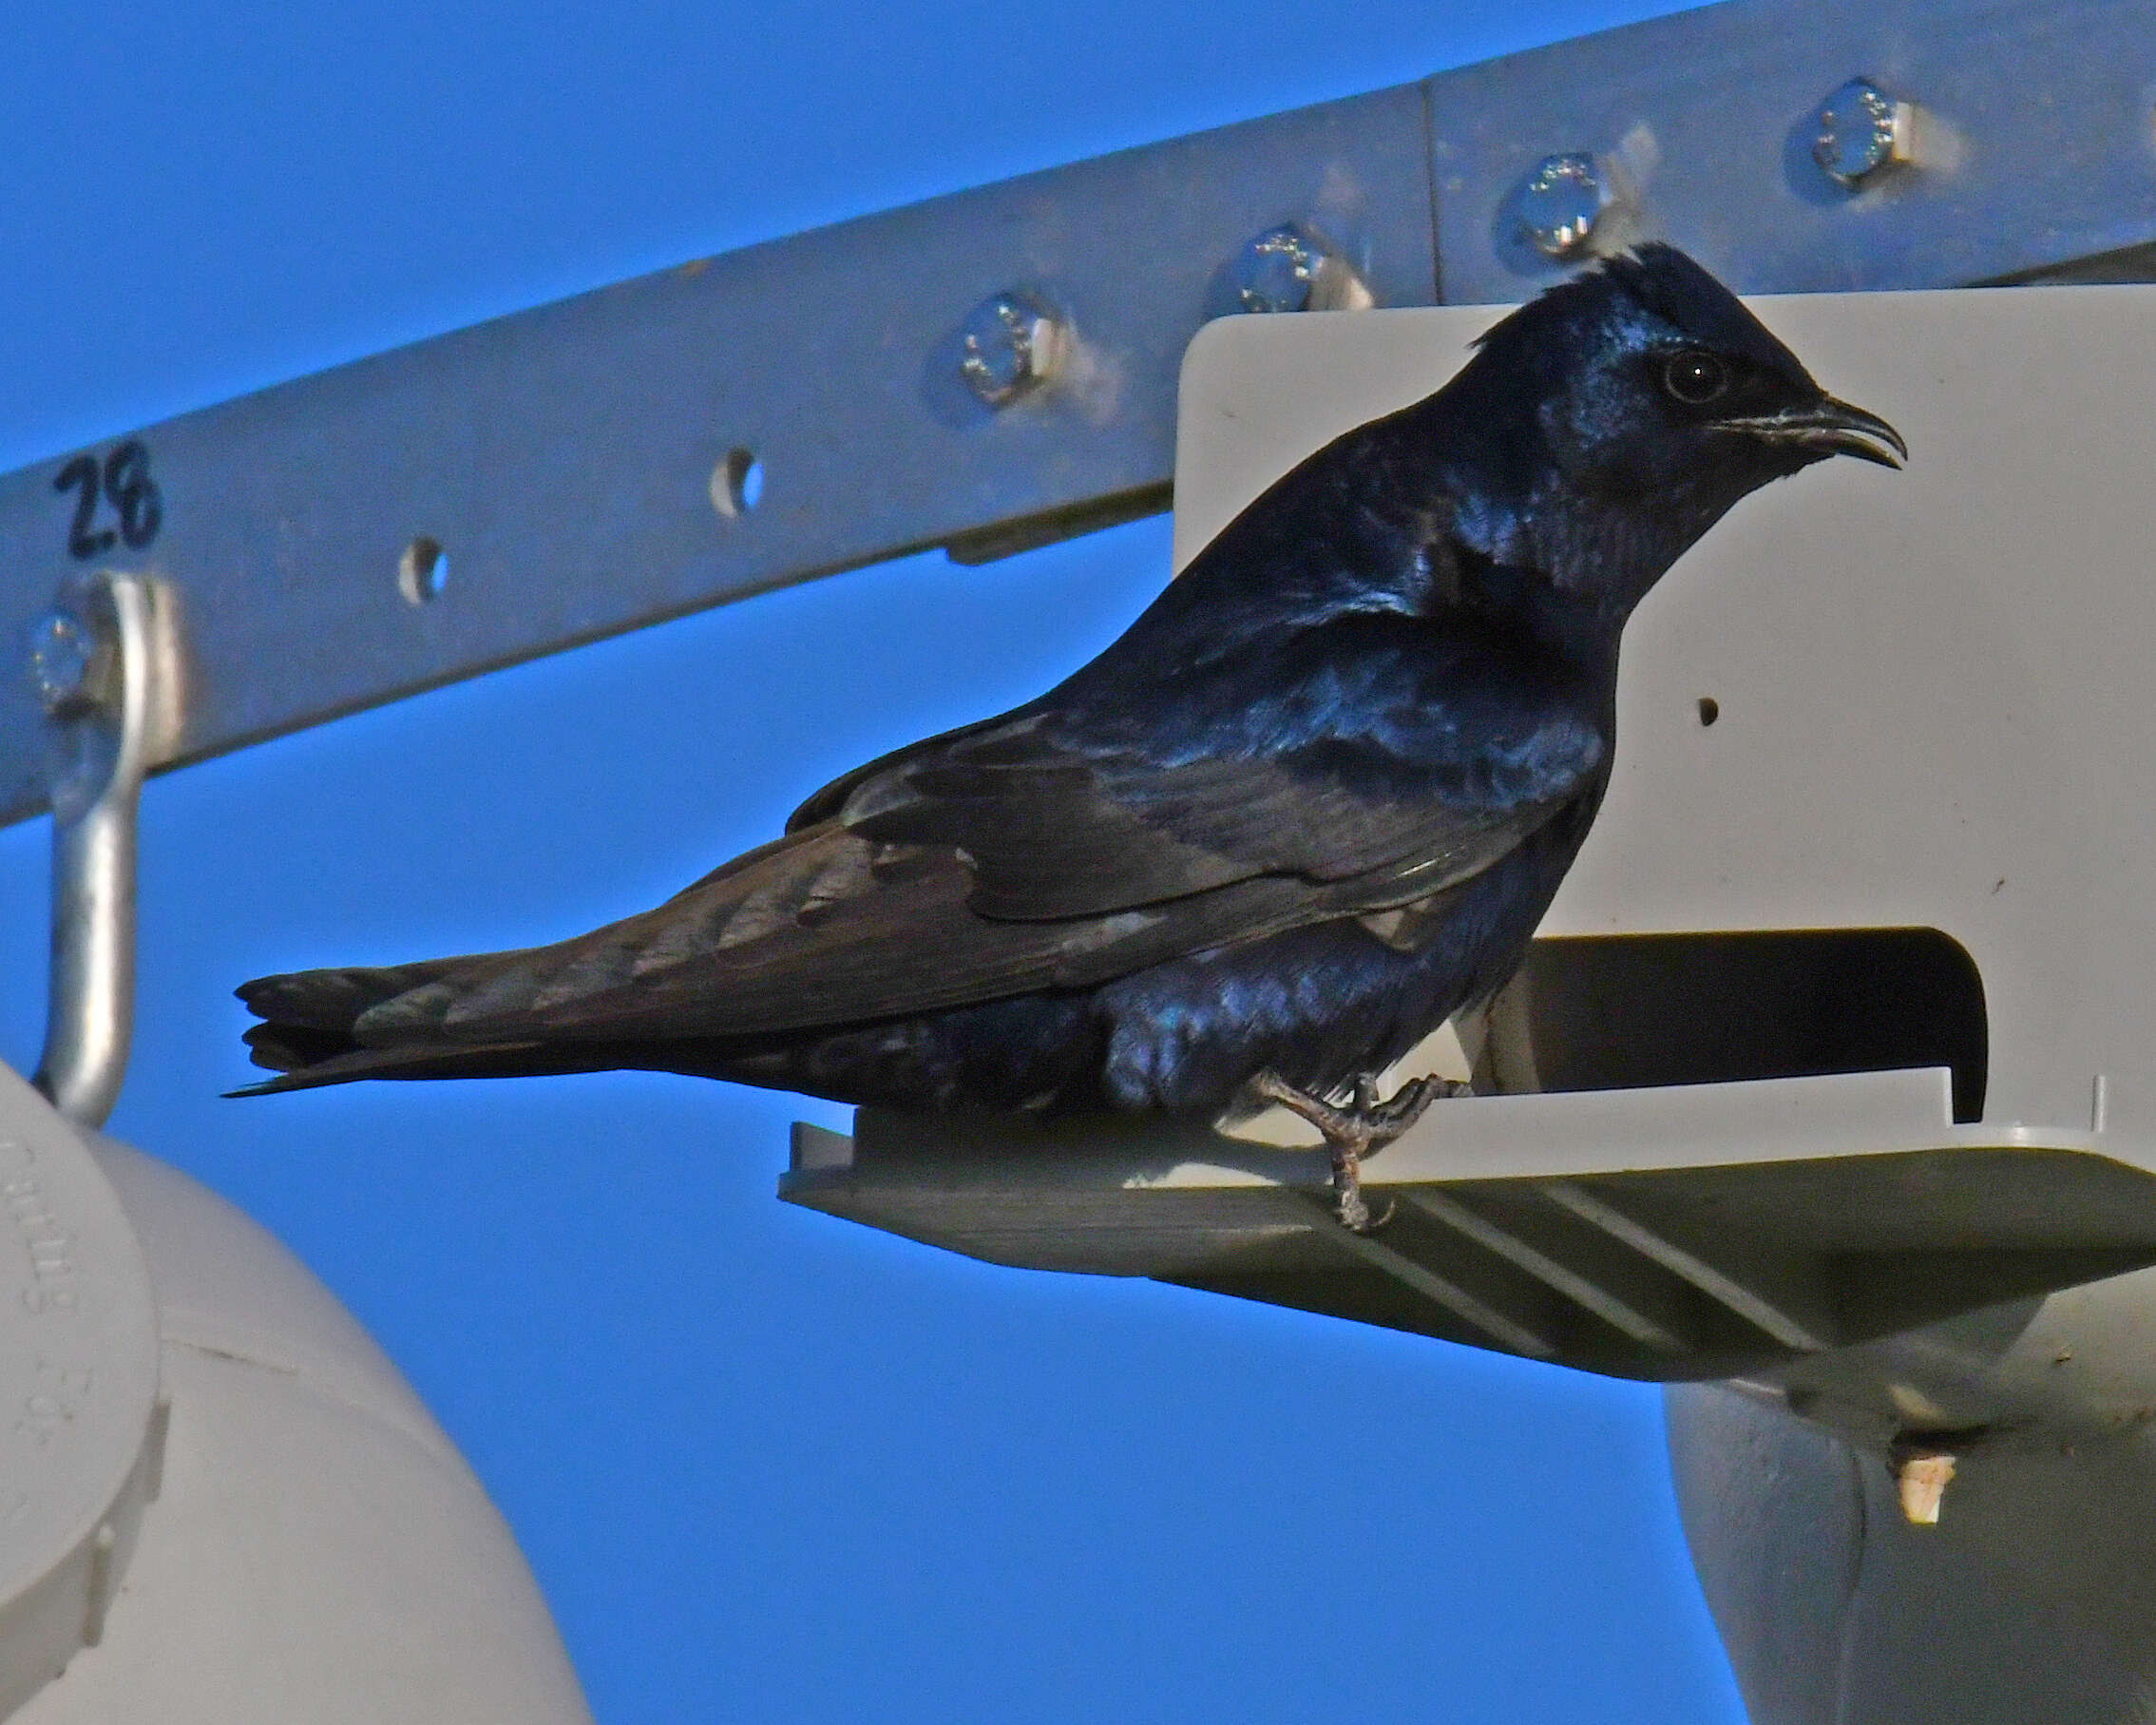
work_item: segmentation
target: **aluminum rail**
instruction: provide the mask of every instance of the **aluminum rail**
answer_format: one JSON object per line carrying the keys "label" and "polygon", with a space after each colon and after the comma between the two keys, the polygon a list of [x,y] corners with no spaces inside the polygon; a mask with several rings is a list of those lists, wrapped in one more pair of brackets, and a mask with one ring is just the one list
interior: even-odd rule
{"label": "aluminum rail", "polygon": [[[927,547],[982,560],[1167,507],[1171,495],[1176,372],[1198,325],[1229,311],[1517,300],[1584,256],[1654,234],[1676,240],[1745,291],[1932,287],[2022,277],[2141,276],[2156,234],[2156,137],[2148,96],[2156,0],[1996,5],[1737,0],[1376,92],[1099,159],[713,258],[432,339],[69,452],[0,480],[0,642],[22,644],[67,579],[93,566],[153,577],[174,597],[188,698],[169,763],[181,764],[498,666],[769,588]],[[0,671],[0,823],[46,809],[44,714],[29,680]]]}

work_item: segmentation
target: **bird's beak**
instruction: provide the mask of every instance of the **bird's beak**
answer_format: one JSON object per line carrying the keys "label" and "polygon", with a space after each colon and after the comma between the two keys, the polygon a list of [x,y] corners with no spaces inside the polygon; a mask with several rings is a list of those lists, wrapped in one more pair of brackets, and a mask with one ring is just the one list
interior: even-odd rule
{"label": "bird's beak", "polygon": [[1909,454],[1904,439],[1889,423],[1872,413],[1833,397],[1822,396],[1816,403],[1776,414],[1727,419],[1719,422],[1723,429],[1744,432],[1770,443],[1792,445],[1822,454],[1847,454],[1896,470]]}

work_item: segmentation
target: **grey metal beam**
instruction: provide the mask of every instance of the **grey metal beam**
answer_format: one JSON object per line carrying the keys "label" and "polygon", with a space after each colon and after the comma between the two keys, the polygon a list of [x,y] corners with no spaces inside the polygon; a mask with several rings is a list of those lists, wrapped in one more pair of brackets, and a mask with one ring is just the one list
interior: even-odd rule
{"label": "grey metal beam", "polygon": [[[2034,274],[2156,240],[2156,133],[2152,133],[2149,77],[2156,68],[2156,10],[2140,0],[2025,0],[2018,4],[1921,0],[1715,5],[1461,69],[1430,81],[1441,259],[1448,302],[1501,302],[1521,298],[1561,268],[1519,238],[1517,199],[1535,164],[1554,151],[1592,156],[1613,203],[1595,230],[1603,248],[1638,237],[1665,238],[1693,253],[1742,293],[1843,291],[1954,286]],[[1854,78],[1908,105],[1907,147],[1912,156],[1844,188],[1812,156],[1822,101]]]}
{"label": "grey metal beam", "polygon": [[[1195,328],[1236,305],[1235,259],[1256,235],[1291,222],[1319,237],[1354,274],[1359,292],[1313,302],[1400,304],[1522,298],[1561,267],[1520,238],[1518,194],[1535,163],[1556,151],[1589,157],[1612,196],[1588,249],[1667,234],[1746,290],[1927,286],[2060,271],[2156,240],[2156,163],[2144,84],[2156,0],[1994,6],[1958,0],[1895,6],[1740,0],[1378,92],[1100,159],[712,259],[456,333],[176,419],[0,479],[0,823],[42,809],[43,716],[6,659],[67,577],[101,565],[160,576],[178,596],[189,682],[176,765],[497,666],[768,588],[930,546],[985,558],[1165,507],[1171,493],[1176,368]],[[1821,176],[1807,155],[1819,99],[1858,73],[1917,107],[1916,156],[1848,191]],[[1053,379],[992,409],[963,372],[968,314],[1008,290],[1060,316],[1067,352]]]}
{"label": "grey metal beam", "polygon": [[[86,563],[150,569],[179,593],[189,684],[178,759],[193,759],[489,668],[773,586],[899,554],[1037,524],[1163,508],[1173,457],[1175,371],[1191,334],[1231,299],[1226,268],[1248,239],[1292,220],[1322,232],[1387,303],[1427,303],[1434,285],[1422,94],[1412,86],[1098,160],[682,266],[345,366],[0,478],[0,642],[18,642],[64,578]],[[985,296],[1026,288],[1066,316],[1075,343],[1057,380],[996,412],[962,377],[960,324]],[[41,719],[24,677],[0,675],[0,820],[40,809]],[[753,459],[762,493],[736,497]]]}

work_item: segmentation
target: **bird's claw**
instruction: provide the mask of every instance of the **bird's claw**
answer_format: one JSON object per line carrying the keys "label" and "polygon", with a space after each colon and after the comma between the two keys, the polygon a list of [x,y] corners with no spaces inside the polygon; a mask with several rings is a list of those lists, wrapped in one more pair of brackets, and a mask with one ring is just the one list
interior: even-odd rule
{"label": "bird's claw", "polygon": [[1334,1174],[1336,1215],[1343,1226],[1359,1235],[1368,1236],[1378,1233],[1392,1222],[1397,1213],[1397,1200],[1388,1196],[1383,1199],[1382,1210],[1373,1215],[1355,1172],[1350,1168],[1344,1182],[1341,1166],[1336,1160]]}
{"label": "bird's claw", "polygon": [[1354,1081],[1354,1105],[1341,1108],[1292,1085],[1268,1070],[1250,1081],[1252,1092],[1262,1100],[1284,1106],[1320,1130],[1330,1152],[1338,1219],[1353,1232],[1365,1235],[1377,1232],[1392,1220],[1398,1206],[1388,1198],[1382,1212],[1374,1217],[1361,1190],[1360,1166],[1364,1156],[1386,1145],[1411,1128],[1435,1100],[1467,1093],[1469,1084],[1431,1075],[1407,1081],[1389,1098],[1378,1099],[1374,1077],[1363,1076]]}
{"label": "bird's claw", "polygon": [[1357,1080],[1355,1112],[1371,1128],[1370,1149],[1382,1147],[1412,1128],[1433,1102],[1470,1093],[1471,1084],[1431,1074],[1405,1081],[1388,1099],[1378,1100],[1374,1080],[1366,1077]]}

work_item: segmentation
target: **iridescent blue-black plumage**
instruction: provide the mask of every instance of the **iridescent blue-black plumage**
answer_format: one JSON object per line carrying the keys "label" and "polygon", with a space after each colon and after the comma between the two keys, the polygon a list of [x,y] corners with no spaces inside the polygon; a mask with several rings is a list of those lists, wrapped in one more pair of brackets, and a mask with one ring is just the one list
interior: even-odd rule
{"label": "iridescent blue-black plumage", "polygon": [[1027,706],[876,760],[809,798],[779,840],[733,861],[656,910],[549,948],[373,969],[311,970],[245,984],[239,995],[263,1020],[248,1038],[275,1090],[370,1077],[450,1077],[639,1067],[693,1072],[860,1102],[924,1107],[1220,1110],[1262,1069],[1321,1095],[1381,1068],[1510,974],[1590,827],[1612,768],[1617,642],[1629,613],[1673,560],[1748,490],[1839,450],[1890,463],[1900,443],[1881,422],[1825,396],[1787,351],[1689,259],[1659,245],[1602,264],[1500,322],[1443,391],[1337,439],[1258,498],[1102,655]]}

